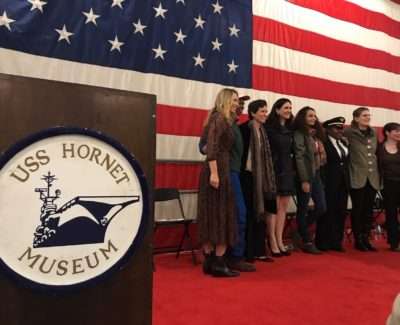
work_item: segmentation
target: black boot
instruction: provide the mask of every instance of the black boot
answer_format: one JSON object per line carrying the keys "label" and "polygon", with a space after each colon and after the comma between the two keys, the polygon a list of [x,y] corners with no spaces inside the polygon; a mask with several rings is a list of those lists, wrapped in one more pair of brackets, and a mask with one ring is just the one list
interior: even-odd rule
{"label": "black boot", "polygon": [[364,241],[362,236],[361,235],[357,235],[356,237],[355,235],[355,242],[354,246],[357,250],[365,252],[369,250],[367,248],[364,244]]}
{"label": "black boot", "polygon": [[367,250],[370,251],[376,252],[377,250],[371,243],[369,240],[369,236],[368,234],[364,234],[362,237],[363,243]]}
{"label": "black boot", "polygon": [[203,273],[206,274],[212,274],[212,266],[214,262],[215,257],[215,253],[213,252],[212,252],[208,254],[207,253],[203,253],[204,257],[203,266]]}
{"label": "black boot", "polygon": [[223,256],[215,256],[214,262],[212,265],[211,270],[211,274],[215,277],[235,277],[240,275],[240,273],[236,271],[229,269],[226,264],[225,259]]}

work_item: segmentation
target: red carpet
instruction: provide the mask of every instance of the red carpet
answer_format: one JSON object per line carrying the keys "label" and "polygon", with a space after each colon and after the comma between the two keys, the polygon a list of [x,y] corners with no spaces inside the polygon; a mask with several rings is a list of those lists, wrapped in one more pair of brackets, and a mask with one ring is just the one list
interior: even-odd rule
{"label": "red carpet", "polygon": [[192,266],[190,254],[184,254],[177,261],[174,255],[160,255],[155,257],[153,324],[158,325],[170,324],[179,325],[215,324],[222,325],[260,324],[283,325],[295,324],[300,325],[324,324],[329,325],[350,325],[354,324],[371,325],[384,325],[396,295],[400,290],[400,253],[390,252],[382,241],[376,244],[381,250],[377,253],[360,253],[349,247],[346,253],[326,253],[320,256],[311,256],[297,251],[292,256],[275,259],[274,263],[256,263],[257,272],[242,274],[239,278],[227,279],[216,279],[202,274],[200,265]]}

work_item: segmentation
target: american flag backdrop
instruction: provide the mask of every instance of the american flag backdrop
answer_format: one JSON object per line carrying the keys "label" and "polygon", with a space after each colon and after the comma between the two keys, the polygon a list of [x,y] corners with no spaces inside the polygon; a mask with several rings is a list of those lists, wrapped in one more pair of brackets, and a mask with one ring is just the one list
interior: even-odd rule
{"label": "american flag backdrop", "polygon": [[[271,105],[279,96],[292,99],[295,111],[306,105],[314,107],[321,120],[342,114],[350,122],[352,110],[358,106],[371,107],[374,127],[382,127],[387,121],[400,121],[400,2],[396,0],[144,0],[0,0],[0,72],[11,74],[157,94],[157,153],[156,186],[189,190],[197,188],[200,163],[204,158],[198,153],[197,144],[207,110],[212,107],[216,93],[224,86],[236,88],[241,95],[249,95],[252,99],[263,98]],[[195,195],[189,195],[185,203],[189,216],[195,216]]]}

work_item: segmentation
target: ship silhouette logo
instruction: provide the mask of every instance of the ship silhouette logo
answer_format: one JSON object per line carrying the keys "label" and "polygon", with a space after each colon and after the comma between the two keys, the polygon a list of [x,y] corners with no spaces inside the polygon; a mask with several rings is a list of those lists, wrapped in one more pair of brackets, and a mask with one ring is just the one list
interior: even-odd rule
{"label": "ship silhouette logo", "polygon": [[43,203],[40,212],[40,223],[37,227],[34,234],[33,245],[34,248],[74,245],[104,243],[107,229],[114,218],[125,208],[130,205],[140,201],[140,196],[77,196],[67,202],[58,208],[55,201],[61,199],[61,190],[59,189],[52,191],[53,183],[58,179],[49,172],[41,178],[46,183],[46,187],[35,188],[35,192],[41,193],[39,197]]}
{"label": "ship silhouette logo", "polygon": [[32,288],[59,290],[78,288],[99,281],[120,270],[141,247],[146,234],[147,225],[151,219],[150,212],[149,190],[145,174],[135,156],[120,143],[109,136],[95,130],[76,128],[57,127],[40,131],[14,144],[0,156],[0,231],[0,270]]}

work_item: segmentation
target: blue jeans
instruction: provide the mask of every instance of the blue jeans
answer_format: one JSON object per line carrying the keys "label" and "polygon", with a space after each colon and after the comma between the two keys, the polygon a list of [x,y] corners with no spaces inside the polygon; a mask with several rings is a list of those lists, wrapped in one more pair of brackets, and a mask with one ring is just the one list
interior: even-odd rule
{"label": "blue jeans", "polygon": [[245,249],[246,223],[246,208],[243,195],[239,176],[239,172],[231,171],[230,176],[231,184],[234,195],[235,205],[236,209],[237,225],[237,241],[236,245],[229,250],[229,255],[233,258],[241,259],[244,255]]}
{"label": "blue jeans", "polygon": [[[320,176],[317,172],[315,176],[310,183],[311,189],[309,193],[306,193],[302,191],[301,183],[297,183],[297,214],[296,219],[299,233],[304,243],[312,242],[311,236],[308,230],[308,226],[314,222],[319,217],[326,213],[327,207],[323,185]],[[314,207],[311,218],[308,219],[308,205],[311,197],[314,203]]]}

